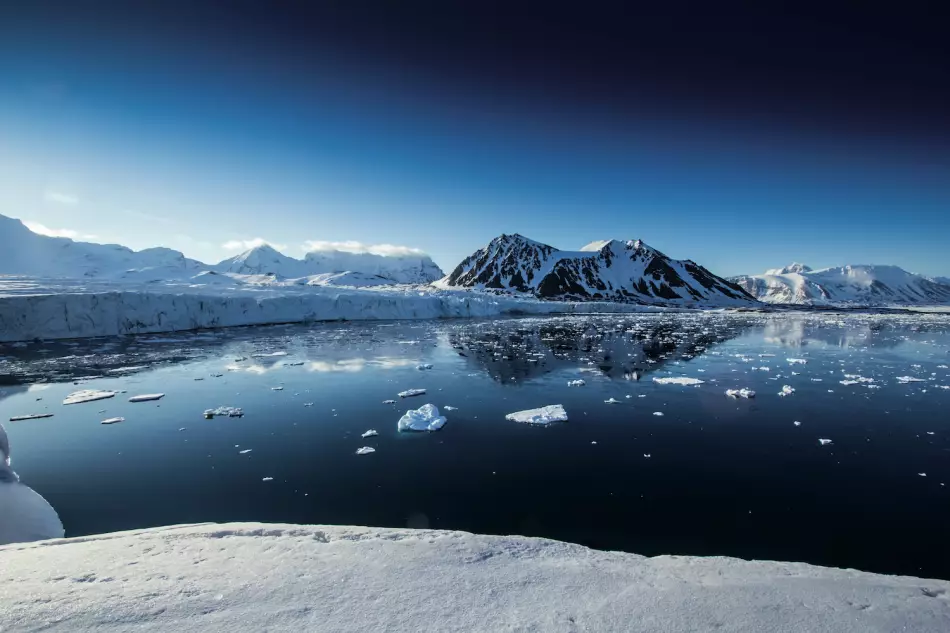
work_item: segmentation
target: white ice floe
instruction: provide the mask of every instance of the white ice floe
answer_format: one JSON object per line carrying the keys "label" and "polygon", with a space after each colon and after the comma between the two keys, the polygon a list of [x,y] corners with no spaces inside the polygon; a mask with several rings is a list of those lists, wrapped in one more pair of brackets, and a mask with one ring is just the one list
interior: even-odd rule
{"label": "white ice floe", "polygon": [[453,411],[458,410],[458,407],[450,406],[447,405],[443,407],[444,410],[449,411]]}
{"label": "white ice floe", "polygon": [[925,473],[918,473],[918,476],[922,477],[926,477],[928,475]]}
{"label": "white ice floe", "polygon": [[824,446],[832,443],[832,440],[830,439],[820,439],[818,440],[820,444],[820,445]]}
{"label": "white ice floe", "polygon": [[273,477],[264,477],[263,476],[262,481],[265,482],[273,481]]}
{"label": "white ice floe", "polygon": [[807,364],[808,361],[806,359],[796,358],[788,358],[786,359],[789,364],[800,364],[802,365]]}
{"label": "white ice floe", "polygon": [[788,385],[784,385],[781,390],[778,394],[780,396],[786,396],[790,395],[795,392],[794,388]]}
{"label": "white ice floe", "polygon": [[658,411],[654,412],[653,411],[653,415],[659,417],[663,417],[665,413]]}
{"label": "white ice floe", "polygon": [[[381,403],[383,404],[390,405],[395,403],[397,401],[389,399],[391,400],[386,400]],[[402,397],[407,397],[405,396],[401,396],[401,394],[399,395]]]}
{"label": "white ice floe", "polygon": [[739,389],[730,389],[725,392],[728,397],[737,398],[746,398],[744,399],[754,398],[756,394],[753,390],[745,388]]}
{"label": "white ice floe", "polygon": [[42,413],[40,414],[28,414],[24,415],[12,416],[9,419],[10,422],[22,421],[38,419],[53,417],[54,414],[50,413]]}
{"label": "white ice floe", "polygon": [[250,453],[254,449],[245,449],[238,452],[240,453],[241,455]]}
{"label": "white ice floe", "polygon": [[376,452],[376,449],[372,447],[365,446],[358,449],[357,448],[356,454],[359,455],[364,455]]}
{"label": "white ice floe", "polygon": [[442,428],[448,419],[444,416],[441,416],[437,407],[432,404],[426,404],[416,410],[409,410],[400,418],[397,424],[398,431],[436,431]]}
{"label": "white ice floe", "polygon": [[609,404],[618,404],[622,402],[612,397],[604,401],[604,403]]}
{"label": "white ice floe", "polygon": [[906,384],[916,382],[927,382],[923,379],[909,376],[902,376],[896,378],[897,382],[901,384]]}
{"label": "white ice floe", "polygon": [[368,430],[361,434],[361,438],[366,438],[376,436],[378,435],[378,431],[370,429],[372,430]]}
{"label": "white ice floe", "polygon": [[71,393],[63,400],[63,404],[67,405],[90,402],[114,397],[119,392],[107,390],[81,390]]}
{"label": "white ice floe", "polygon": [[801,422],[799,421],[793,421],[793,425],[797,427],[800,426],[801,426]]}
{"label": "white ice floe", "polygon": [[415,368],[418,370],[430,370],[434,367],[433,366],[432,364],[420,364]]}
{"label": "white ice floe", "polygon": [[583,386],[587,385],[585,381],[581,379],[576,379],[578,380],[571,380],[567,382],[567,386],[572,387],[576,387]]}
{"label": "white ice floe", "polygon": [[158,400],[164,397],[165,393],[156,393],[154,394],[144,394],[130,397],[128,401],[132,403],[152,401]]}
{"label": "white ice floe", "polygon": [[[26,485],[20,482],[19,477],[11,468],[11,449],[9,439],[3,426],[0,424],[0,546],[8,544],[59,538],[64,537],[64,528],[56,512],[45,499]],[[14,626],[10,621],[8,612],[4,617],[3,627]],[[5,589],[11,583],[9,577],[1,583]],[[9,566],[4,561],[3,568],[5,573],[9,573]],[[7,609],[12,606],[4,597],[4,607]],[[0,556],[5,558],[7,549]]]}
{"label": "white ice floe", "polygon": [[569,420],[563,405],[557,404],[555,405],[549,405],[539,408],[520,411],[505,415],[506,420],[523,423],[539,425],[546,425],[558,422],[565,422]]}
{"label": "white ice floe", "polygon": [[284,387],[282,386],[274,386],[276,387],[271,387],[271,390],[274,391],[280,391],[284,390]]}
{"label": "white ice floe", "polygon": [[208,409],[204,411],[204,417],[209,419],[216,416],[227,417],[241,417],[245,414],[242,409],[238,407],[221,406],[213,409]]}
{"label": "white ice floe", "polygon": [[126,418],[122,417],[113,417],[101,421],[101,424],[105,425],[109,425],[124,422]]}
{"label": "white ice floe", "polygon": [[699,379],[688,377],[653,377],[653,382],[660,384],[672,384],[686,386],[691,386],[703,384],[705,381]]}
{"label": "white ice floe", "polygon": [[423,395],[426,393],[426,389],[409,389],[396,394],[401,398],[405,398]]}

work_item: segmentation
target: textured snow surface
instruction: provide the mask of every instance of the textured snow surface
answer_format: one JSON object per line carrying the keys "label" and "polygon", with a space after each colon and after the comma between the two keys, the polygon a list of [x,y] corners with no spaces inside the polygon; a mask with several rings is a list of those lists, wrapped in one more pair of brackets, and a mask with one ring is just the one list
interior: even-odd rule
{"label": "textured snow surface", "polygon": [[737,277],[731,279],[762,302],[813,305],[869,306],[929,304],[950,303],[950,283],[940,278],[929,278],[908,272],[896,266],[876,265],[853,265],[815,270],[800,264],[794,264],[785,268],[769,270],[766,274]]}
{"label": "textured snow surface", "polygon": [[416,410],[409,410],[399,419],[397,425],[398,431],[437,431],[445,425],[447,418],[440,415],[439,409],[434,404],[426,404]]}
{"label": "textured snow surface", "polygon": [[563,405],[557,404],[555,405],[549,405],[539,408],[515,412],[506,415],[506,420],[523,423],[545,425],[557,422],[565,422],[569,419]]}
{"label": "textured snow surface", "polygon": [[0,548],[0,608],[5,633],[30,630],[58,631],[198,631],[230,633],[237,631],[405,631],[409,632],[500,631],[636,631],[750,633],[881,633],[885,632],[946,633],[950,614],[950,582],[886,576],[792,563],[748,562],[730,558],[656,557],[597,551],[562,542],[515,536],[482,536],[459,532],[353,527],[247,524],[207,524],[161,528]]}

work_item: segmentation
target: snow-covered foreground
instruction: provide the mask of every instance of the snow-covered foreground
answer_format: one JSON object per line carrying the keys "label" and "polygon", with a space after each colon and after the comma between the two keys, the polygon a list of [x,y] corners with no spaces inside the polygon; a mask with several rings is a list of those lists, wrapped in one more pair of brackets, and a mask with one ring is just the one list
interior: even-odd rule
{"label": "snow-covered foreground", "polygon": [[504,296],[473,290],[441,290],[426,286],[396,286],[369,288],[294,286],[223,287],[185,282],[167,282],[137,285],[99,281],[76,282],[63,280],[45,282],[19,277],[0,277],[0,342],[118,335],[239,326],[336,320],[419,319],[498,316],[512,314],[555,314],[660,311],[664,308],[618,303],[544,301],[526,297]]}
{"label": "snow-covered foreground", "polygon": [[4,631],[284,631],[562,631],[881,632],[902,631],[945,633],[950,619],[950,582],[886,576],[791,563],[749,562],[729,558],[655,557],[596,551],[577,545],[525,537],[481,536],[460,532],[254,524],[205,524],[0,547],[0,620]]}

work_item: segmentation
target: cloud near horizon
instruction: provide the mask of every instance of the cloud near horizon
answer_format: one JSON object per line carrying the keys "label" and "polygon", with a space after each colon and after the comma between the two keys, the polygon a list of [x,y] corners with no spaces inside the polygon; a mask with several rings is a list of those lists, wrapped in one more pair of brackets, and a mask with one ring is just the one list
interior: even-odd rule
{"label": "cloud near horizon", "polygon": [[67,205],[75,205],[79,203],[79,199],[77,196],[55,191],[44,191],[44,199],[49,202]]}
{"label": "cloud near horizon", "polygon": [[50,237],[63,237],[71,239],[94,240],[98,239],[97,235],[87,234],[81,234],[77,231],[69,229],[54,229],[37,222],[23,220],[23,224],[31,231],[38,234]]}
{"label": "cloud near horizon", "polygon": [[384,256],[425,255],[425,252],[420,249],[397,245],[387,244],[366,244],[353,240],[336,242],[332,241],[312,240],[306,240],[302,246],[303,252],[340,251],[354,253],[367,253]]}
{"label": "cloud near horizon", "polygon": [[230,250],[238,250],[243,251],[265,245],[268,245],[277,250],[281,251],[285,249],[286,245],[275,243],[259,237],[247,240],[230,240],[221,245],[223,249]]}

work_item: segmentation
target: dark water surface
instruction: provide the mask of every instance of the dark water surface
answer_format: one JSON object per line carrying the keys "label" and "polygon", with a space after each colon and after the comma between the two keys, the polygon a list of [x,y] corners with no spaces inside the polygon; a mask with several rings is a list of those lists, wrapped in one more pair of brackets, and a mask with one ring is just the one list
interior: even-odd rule
{"label": "dark water surface", "polygon": [[[950,319],[944,316],[696,314],[292,326],[0,347],[0,415],[11,437],[14,469],[58,510],[69,536],[188,522],[251,521],[426,527],[540,536],[644,554],[720,555],[784,560],[950,579],[950,384]],[[397,433],[397,420],[404,411],[432,402],[450,419],[442,431],[422,434]],[[557,403],[565,406],[571,421],[540,428],[506,421],[505,413]],[[125,390],[111,400],[64,406],[63,397],[78,389]],[[245,417],[204,419],[203,410],[221,405],[243,407]],[[695,387],[656,383],[653,378],[684,376],[706,381]],[[758,392],[753,400],[729,399],[724,390],[745,387]],[[164,391],[159,402],[128,403],[128,396]],[[5,422],[10,416],[51,412],[49,419]],[[425,387],[427,395],[400,401],[397,392]],[[127,421],[105,427],[99,421],[116,415]],[[874,380],[845,386],[846,375]],[[370,456],[354,454],[362,445],[377,448]],[[778,396],[785,384],[796,389],[790,396]],[[379,437],[360,438],[370,428]]]}

